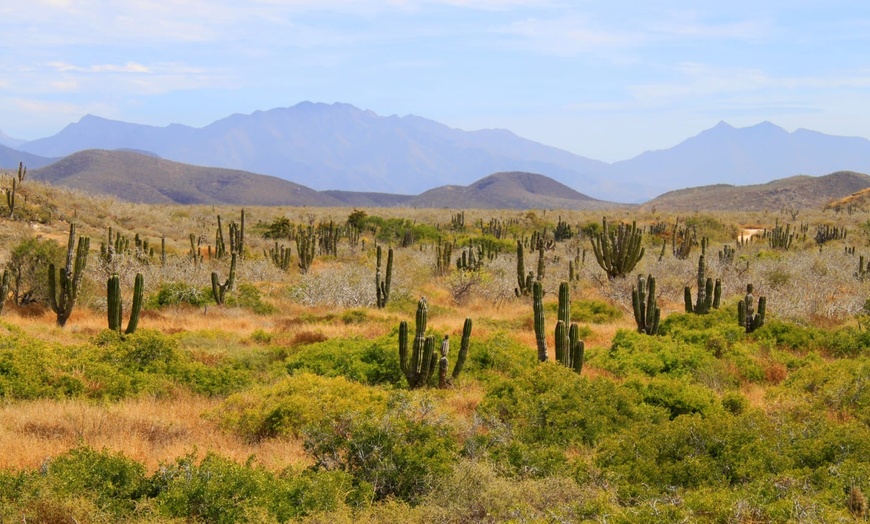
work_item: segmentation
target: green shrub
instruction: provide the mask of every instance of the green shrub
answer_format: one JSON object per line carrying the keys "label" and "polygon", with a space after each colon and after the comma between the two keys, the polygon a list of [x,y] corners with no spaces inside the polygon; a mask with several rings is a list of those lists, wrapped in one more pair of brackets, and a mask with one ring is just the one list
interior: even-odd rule
{"label": "green shrub", "polygon": [[165,306],[188,305],[199,307],[209,304],[214,304],[214,300],[212,295],[212,291],[210,287],[197,287],[187,282],[176,281],[178,282],[169,282],[161,284],[156,293],[149,296],[146,309],[158,309]]}
{"label": "green shrub", "polygon": [[301,372],[284,379],[273,385],[260,387],[230,395],[216,413],[222,424],[252,441],[265,438],[299,436],[309,426],[328,425],[353,413],[360,413],[366,416],[377,416],[386,409],[386,395],[380,390],[349,381],[342,377],[325,377]]}
{"label": "green shrub", "polygon": [[248,309],[259,315],[267,315],[275,313],[278,311],[276,307],[262,300],[262,294],[256,286],[248,283],[242,283],[237,286],[235,292],[226,296],[225,303],[227,306],[240,307]]}
{"label": "green shrub", "polygon": [[[571,320],[575,322],[580,322],[596,324],[602,324],[611,323],[620,320],[623,316],[622,311],[604,301],[598,300],[580,300],[571,302]],[[548,303],[547,308],[552,314],[556,314],[558,306],[556,303]]]}
{"label": "green shrub", "polygon": [[391,336],[373,340],[359,338],[349,339],[333,339],[306,345],[288,358],[286,366],[289,373],[294,373],[302,371],[330,377],[343,376],[349,379],[368,384],[386,384],[397,385],[403,382],[404,378],[399,365],[397,343]]}
{"label": "green shrub", "polygon": [[135,508],[137,500],[146,495],[147,485],[144,465],[121,455],[104,451],[98,451],[85,447],[78,447],[48,462],[47,472],[50,482],[54,485],[57,492],[78,496],[86,495],[94,500],[98,507],[116,516],[128,515]]}

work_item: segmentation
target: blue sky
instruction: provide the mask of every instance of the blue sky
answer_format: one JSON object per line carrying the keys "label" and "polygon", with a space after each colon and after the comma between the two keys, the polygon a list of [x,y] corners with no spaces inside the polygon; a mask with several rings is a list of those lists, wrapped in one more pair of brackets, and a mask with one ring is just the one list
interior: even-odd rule
{"label": "blue sky", "polygon": [[229,115],[294,105],[300,101],[345,102],[384,116],[414,114],[463,129],[506,128],[524,137],[607,162],[629,158],[647,150],[667,148],[723,120],[740,127],[768,120],[791,131],[800,127],[838,135],[870,137],[870,3],[851,1],[719,1],[397,0],[130,0],[126,1],[8,0],[0,4],[0,130],[16,138],[32,139],[50,135],[89,113],[118,120],[163,126],[175,122],[199,127]]}

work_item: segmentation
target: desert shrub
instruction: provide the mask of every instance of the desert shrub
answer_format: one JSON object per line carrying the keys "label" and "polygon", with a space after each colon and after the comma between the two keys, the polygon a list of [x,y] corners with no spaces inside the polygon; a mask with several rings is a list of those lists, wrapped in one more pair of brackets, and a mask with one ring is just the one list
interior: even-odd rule
{"label": "desert shrub", "polygon": [[637,390],[646,404],[666,409],[671,419],[675,418],[681,415],[694,414],[708,414],[718,407],[715,397],[710,389],[668,377],[656,377],[646,382],[636,381],[629,381],[626,385]]}
{"label": "desert shrub", "polygon": [[481,340],[472,335],[466,364],[463,371],[463,375],[468,375],[483,379],[490,377],[498,377],[502,375],[515,376],[535,367],[537,361],[534,352],[527,347],[502,332],[498,332],[487,339]]}
{"label": "desert shrub", "polygon": [[399,365],[397,341],[392,337],[385,337],[376,340],[340,338],[306,345],[287,359],[287,370],[292,373],[304,371],[324,376],[343,376],[349,379],[369,384],[384,384],[399,385],[404,379]]}
{"label": "desert shrub", "polygon": [[[604,324],[614,322],[622,318],[623,314],[620,310],[604,301],[598,300],[576,300],[571,302],[571,320],[577,322],[582,322],[596,324]],[[558,303],[548,303],[547,307],[552,314],[557,314]]]}
{"label": "desert shrub", "polygon": [[635,374],[642,374],[652,377],[659,375],[688,378],[702,371],[723,375],[727,372],[722,363],[716,359],[714,353],[702,346],[681,341],[668,337],[652,337],[633,331],[619,330],[613,339],[610,351],[594,359],[595,364],[623,377]]}
{"label": "desert shrub", "polygon": [[376,416],[385,410],[386,396],[382,391],[353,382],[341,377],[323,377],[304,372],[300,372],[273,385],[255,388],[229,396],[215,414],[222,424],[252,441],[266,438],[299,436],[309,426],[327,425],[353,413],[360,413],[366,416]]}
{"label": "desert shrub", "polygon": [[745,396],[736,391],[730,391],[722,395],[721,402],[722,405],[725,410],[734,415],[738,415],[745,412],[749,408],[749,403]]}
{"label": "desert shrub", "polygon": [[451,471],[459,456],[452,430],[435,412],[428,398],[398,393],[391,397],[388,409],[378,416],[356,412],[352,412],[324,424],[309,427],[305,434],[304,446],[315,462],[315,469],[344,471],[351,474],[360,482],[370,486],[378,500],[394,497],[409,501],[415,501],[425,494]]}
{"label": "desert shrub", "polygon": [[504,380],[490,388],[478,409],[484,417],[490,417],[510,427],[515,438],[529,445],[544,446],[594,445],[603,437],[621,430],[632,421],[663,418],[661,410],[646,407],[637,391],[619,386],[607,379],[589,379],[584,376],[579,376],[571,370],[555,364],[543,364],[534,367],[508,380]]}
{"label": "desert shrub", "polygon": [[819,362],[793,371],[782,385],[784,389],[780,391],[779,395],[797,394],[806,408],[813,412],[832,412],[838,417],[854,418],[870,425],[870,390],[867,386],[870,375],[870,359],[860,358],[852,360],[841,360],[830,362]]}
{"label": "desert shrub", "polygon": [[46,469],[47,475],[56,492],[79,496],[85,495],[92,499],[99,508],[115,516],[121,516],[131,513],[135,506],[137,500],[145,496],[148,487],[144,466],[137,462],[122,455],[104,451],[97,451],[87,447],[79,447],[49,461]]}
{"label": "desert shrub", "polygon": [[161,307],[168,306],[182,305],[184,304],[199,307],[214,303],[212,292],[210,287],[197,287],[187,282],[178,281],[174,282],[167,282],[160,285],[155,294],[150,295],[147,302],[148,309],[157,309]]}
{"label": "desert shrub", "polygon": [[62,265],[66,251],[55,241],[36,237],[31,237],[22,241],[12,248],[6,266],[11,275],[10,290],[15,304],[20,305],[32,302],[46,302],[48,298],[47,277],[49,264],[54,263],[58,265]]}
{"label": "desert shrub", "polygon": [[773,321],[767,323],[755,332],[758,338],[764,340],[770,340],[778,346],[802,353],[817,351],[835,357],[852,357],[865,354],[870,346],[870,332],[862,331],[849,327],[827,330],[809,326],[803,326],[791,323],[779,321]]}
{"label": "desert shrub", "polygon": [[263,301],[261,293],[257,287],[248,283],[243,283],[238,285],[235,291],[227,296],[224,303],[229,306],[242,307],[250,310],[258,315],[268,315],[277,312],[277,308],[271,304]]}

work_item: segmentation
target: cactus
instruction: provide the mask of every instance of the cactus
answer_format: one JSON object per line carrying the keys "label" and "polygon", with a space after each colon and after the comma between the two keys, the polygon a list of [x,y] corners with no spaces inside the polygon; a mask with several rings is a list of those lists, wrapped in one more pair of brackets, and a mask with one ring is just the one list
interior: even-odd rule
{"label": "cactus", "polygon": [[463,368],[467,357],[472,329],[472,321],[470,318],[466,318],[464,323],[459,354],[458,355],[451,376],[453,380],[457,379]]}
{"label": "cactus", "polygon": [[393,251],[390,247],[388,251],[385,279],[381,281],[381,271],[382,249],[378,245],[376,253],[376,304],[378,308],[384,308],[389,298],[392,273],[393,263]]}
{"label": "cactus", "polygon": [[7,299],[9,292],[11,278],[11,274],[8,269],[4,269],[2,276],[0,279],[0,313],[2,313],[3,308]]}
{"label": "cactus", "polygon": [[795,232],[792,232],[790,224],[783,227],[777,220],[775,226],[771,231],[767,232],[769,246],[773,249],[786,250],[790,248],[795,236]]}
{"label": "cactus", "polygon": [[296,237],[297,253],[299,257],[299,261],[298,266],[303,273],[307,273],[313,260],[315,254],[316,244],[314,230],[312,226],[308,226],[308,229],[303,229],[301,225],[297,230]]}
{"label": "cactus", "polygon": [[419,300],[416,316],[416,332],[413,344],[412,353],[409,361],[408,348],[408,325],[406,321],[401,321],[399,329],[399,351],[400,367],[411,389],[417,389],[427,384],[431,377],[437,364],[438,357],[434,350],[435,340],[433,336],[425,337],[428,310],[426,301],[424,297]]}
{"label": "cactus", "polygon": [[569,224],[561,219],[561,216],[559,216],[556,228],[554,230],[554,241],[559,242],[564,241],[573,238],[574,234]]}
{"label": "cactus", "polygon": [[644,249],[642,245],[642,233],[633,221],[631,227],[621,222],[615,231],[609,228],[605,217],[604,217],[602,231],[592,237],[592,246],[598,263],[605,272],[610,280],[619,277],[624,277],[631,272],[644,255]]}
{"label": "cactus", "polygon": [[538,361],[543,362],[547,360],[547,348],[544,317],[543,302],[543,287],[541,281],[534,281],[532,284],[533,310],[534,316],[534,326],[538,356]]}
{"label": "cactus", "polygon": [[269,249],[267,254],[264,250],[264,255],[275,264],[274,265],[280,269],[285,271],[289,269],[291,257],[291,249],[283,245],[279,246],[277,241],[274,242],[274,247]]}
{"label": "cactus", "polygon": [[654,335],[658,334],[659,324],[661,311],[657,304],[656,293],[656,284],[655,279],[651,274],[646,278],[639,274],[637,286],[632,288],[632,303],[634,315],[638,328],[638,332],[650,335]]}
{"label": "cactus", "polygon": [[[118,274],[114,273],[107,281],[107,304],[108,328],[120,333],[122,328],[122,303],[120,289],[120,280]],[[125,334],[132,334],[136,330],[143,302],[143,298],[144,280],[142,275],[138,272],[135,278],[133,299],[130,316],[127,327],[124,331]]]}
{"label": "cactus", "polygon": [[54,263],[49,265],[48,284],[49,304],[52,310],[56,313],[57,325],[62,328],[69,318],[76,301],[87,262],[90,241],[89,237],[78,237],[78,243],[76,247],[75,225],[71,223],[67,249],[66,263],[63,269],[56,270]]}
{"label": "cactus", "polygon": [[561,282],[559,290],[558,317],[555,330],[555,350],[557,362],[580,373],[582,369],[585,346],[583,341],[579,340],[579,328],[577,324],[570,322],[570,303],[569,286],[568,282]]}
{"label": "cactus", "polygon": [[237,258],[237,253],[232,253],[229,274],[227,279],[222,285],[219,281],[219,275],[215,272],[211,272],[211,280],[213,296],[216,303],[220,305],[224,303],[226,292],[233,290]]}
{"label": "cactus", "polygon": [[515,290],[516,297],[527,296],[532,292],[533,273],[529,272],[528,274],[525,273],[524,258],[524,248],[522,242],[518,240],[517,243],[517,278],[518,286]]}
{"label": "cactus", "polygon": [[758,298],[758,310],[756,314],[754,307],[753,284],[747,284],[747,293],[742,301],[738,303],[738,323],[745,328],[745,333],[752,333],[764,324],[766,308],[766,297],[762,296]]}
{"label": "cactus", "polygon": [[17,186],[17,181],[14,177],[12,180],[12,187],[6,191],[6,196],[7,204],[9,208],[9,218],[14,220],[15,201]]}
{"label": "cactus", "polygon": [[448,272],[451,266],[453,244],[449,242],[443,242],[439,237],[439,242],[436,248],[436,274],[442,275]]}
{"label": "cactus", "polygon": [[693,307],[690,286],[685,286],[684,291],[685,310],[687,313],[704,314],[708,314],[711,308],[718,309],[720,304],[721,294],[721,283],[719,279],[714,282],[712,278],[705,278],[705,256],[703,253],[699,258],[697,278],[698,293],[696,302]]}
{"label": "cactus", "polygon": [[718,254],[720,264],[729,264],[733,262],[735,256],[736,250],[728,244],[725,244],[722,251],[719,251]]}

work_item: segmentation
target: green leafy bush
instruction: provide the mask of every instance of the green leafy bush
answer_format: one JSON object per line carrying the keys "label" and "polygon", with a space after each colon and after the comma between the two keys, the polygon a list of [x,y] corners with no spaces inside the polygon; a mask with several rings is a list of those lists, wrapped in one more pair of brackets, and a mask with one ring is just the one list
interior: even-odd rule
{"label": "green leafy bush", "polygon": [[369,341],[361,338],[347,339],[333,339],[304,346],[288,358],[286,366],[289,373],[304,371],[330,377],[343,376],[349,379],[368,384],[386,384],[397,385],[405,380],[399,365],[397,343],[391,336]]}

